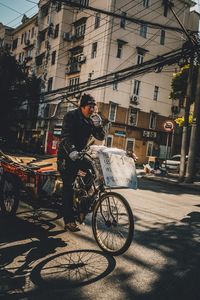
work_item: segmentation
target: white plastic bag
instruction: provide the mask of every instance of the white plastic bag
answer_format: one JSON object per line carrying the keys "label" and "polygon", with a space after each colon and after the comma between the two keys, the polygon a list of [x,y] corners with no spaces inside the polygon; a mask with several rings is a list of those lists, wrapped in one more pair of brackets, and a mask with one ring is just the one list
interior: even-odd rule
{"label": "white plastic bag", "polygon": [[99,153],[99,157],[104,179],[106,186],[113,188],[116,187],[125,187],[133,189],[137,189],[137,180],[135,164],[134,160],[132,158],[125,155],[123,150],[119,149],[118,150],[120,151],[109,151],[106,149]]}

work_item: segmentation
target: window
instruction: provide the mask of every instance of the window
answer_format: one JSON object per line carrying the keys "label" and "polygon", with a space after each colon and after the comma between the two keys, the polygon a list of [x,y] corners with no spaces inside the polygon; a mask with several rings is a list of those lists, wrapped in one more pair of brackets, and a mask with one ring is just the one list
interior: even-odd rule
{"label": "window", "polygon": [[59,24],[56,24],[55,28],[54,37],[55,38],[57,38],[59,34]]}
{"label": "window", "polygon": [[157,115],[155,113],[151,112],[150,114],[150,118],[149,127],[151,129],[155,129],[156,127],[156,121]]}
{"label": "window", "polygon": [[90,72],[88,75],[88,80],[87,85],[90,86],[91,84],[92,77],[92,73]]}
{"label": "window", "polygon": [[125,29],[126,21],[125,16],[126,18],[127,13],[126,12],[122,12],[121,14],[122,16],[120,22],[120,28],[121,28]]}
{"label": "window", "polygon": [[100,24],[100,13],[96,13],[95,16],[95,20],[94,29],[95,29],[99,28]]}
{"label": "window", "polygon": [[19,63],[21,63],[22,53],[19,53],[19,55],[18,59]]}
{"label": "window", "polygon": [[51,64],[54,65],[55,64],[56,56],[56,51],[53,51],[51,57]]}
{"label": "window", "polygon": [[27,36],[27,40],[30,40],[31,34],[31,30],[29,30]]}
{"label": "window", "polygon": [[153,100],[157,101],[158,99],[159,88],[160,87],[156,86],[155,85],[154,90]]}
{"label": "window", "polygon": [[168,1],[163,1],[164,3],[164,10],[163,14],[166,18],[168,14]]}
{"label": "window", "polygon": [[27,53],[27,57],[30,58],[32,58],[33,50],[33,48],[29,48],[31,49],[28,49]]}
{"label": "window", "polygon": [[137,64],[139,64],[143,63],[144,59],[144,54],[138,53],[137,56]]}
{"label": "window", "polygon": [[153,148],[153,142],[148,142],[147,145],[147,149],[146,156],[152,156]]}
{"label": "window", "polygon": [[86,23],[84,23],[77,25],[75,28],[75,34],[76,38],[81,37],[83,37],[85,34],[86,27]]}
{"label": "window", "polygon": [[149,0],[143,0],[143,7],[148,8],[149,6]]}
{"label": "window", "polygon": [[160,40],[160,44],[163,45],[165,44],[165,30],[161,30]]}
{"label": "window", "polygon": [[38,66],[42,65],[44,57],[45,57],[45,52],[41,54],[35,58],[36,66]]}
{"label": "window", "polygon": [[56,12],[59,12],[60,11],[62,6],[62,2],[58,2],[57,0],[56,5]]}
{"label": "window", "polygon": [[113,136],[112,135],[108,135],[106,139],[106,146],[108,147],[112,147],[113,141]]}
{"label": "window", "polygon": [[139,94],[141,81],[137,80],[134,80],[133,93],[133,94],[138,96]]}
{"label": "window", "polygon": [[136,47],[137,53],[137,55],[136,64],[140,64],[144,62],[144,58],[146,53],[147,52],[149,51],[145,49],[140,47]]}
{"label": "window", "polygon": [[121,58],[122,54],[123,42],[122,44],[119,40],[118,43],[117,48],[118,46],[117,51],[117,58]]}
{"label": "window", "polygon": [[89,6],[89,0],[79,0],[80,4],[80,6],[87,7]]}
{"label": "window", "polygon": [[26,45],[27,37],[27,33],[25,31],[24,36],[24,42]]}
{"label": "window", "polygon": [[118,83],[117,78],[118,80],[118,74],[116,74],[114,75],[113,86],[113,90],[117,90],[118,88]]}
{"label": "window", "polygon": [[46,30],[42,30],[44,31],[39,32],[39,36],[40,42],[43,42],[45,40],[46,34]]}
{"label": "window", "polygon": [[79,85],[80,78],[78,77],[73,77],[75,78],[71,78],[69,81],[69,90],[70,92],[77,91],[79,88],[78,84]]}
{"label": "window", "polygon": [[95,58],[97,55],[97,42],[96,42],[92,44],[92,47],[91,58]]}
{"label": "window", "polygon": [[114,122],[116,117],[117,105],[118,104],[111,103],[110,105],[109,116],[109,120]]}
{"label": "window", "polygon": [[34,27],[32,27],[31,34],[31,38],[35,37],[34,36]]}
{"label": "window", "polygon": [[42,6],[41,11],[41,16],[44,17],[48,15],[48,4],[46,4]]}
{"label": "window", "polygon": [[135,140],[136,139],[127,139],[126,142],[126,151],[128,152],[129,151],[133,151],[134,150]]}
{"label": "window", "polygon": [[129,111],[129,117],[128,124],[132,126],[136,126],[137,124],[137,122],[138,110],[134,108],[130,108]]}
{"label": "window", "polygon": [[127,42],[123,40],[119,39],[117,39],[117,53],[116,57],[119,58],[123,57],[122,56],[122,52],[123,44],[124,46]]}
{"label": "window", "polygon": [[24,38],[24,34],[22,34],[21,37],[21,44],[23,44]]}
{"label": "window", "polygon": [[12,50],[13,48],[13,50],[17,48],[18,40],[18,38],[17,38],[13,40]]}
{"label": "window", "polygon": [[53,82],[53,77],[50,77],[48,80],[48,82],[47,91],[51,91],[52,90]]}
{"label": "window", "polygon": [[140,29],[140,36],[145,37],[143,38],[147,38],[147,25],[145,24],[141,24]]}

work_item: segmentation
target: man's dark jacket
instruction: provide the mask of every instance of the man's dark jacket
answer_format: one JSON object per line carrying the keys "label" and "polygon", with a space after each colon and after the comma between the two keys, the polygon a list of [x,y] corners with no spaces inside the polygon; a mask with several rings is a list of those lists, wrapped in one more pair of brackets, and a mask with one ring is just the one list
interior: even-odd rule
{"label": "man's dark jacket", "polygon": [[58,159],[61,158],[66,158],[70,152],[75,151],[73,150],[79,151],[83,150],[86,146],[91,135],[93,135],[96,139],[100,140],[104,140],[105,134],[105,133],[102,127],[98,127],[98,128],[94,126],[91,119],[87,118],[84,117],[80,109],[80,108],[70,111],[65,114],[63,122],[61,135],[61,139],[58,150]]}

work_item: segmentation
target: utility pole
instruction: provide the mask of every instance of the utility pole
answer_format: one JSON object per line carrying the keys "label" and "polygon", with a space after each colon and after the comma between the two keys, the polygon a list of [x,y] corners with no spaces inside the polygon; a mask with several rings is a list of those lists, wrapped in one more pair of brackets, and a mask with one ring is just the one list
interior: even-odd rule
{"label": "utility pole", "polygon": [[192,183],[194,179],[195,166],[195,162],[197,146],[198,141],[197,134],[197,127],[199,123],[200,115],[200,66],[198,66],[197,84],[196,89],[195,101],[194,108],[192,125],[190,143],[188,159],[188,163],[186,173],[186,177],[185,182],[190,183]]}
{"label": "utility pole", "polygon": [[171,1],[167,0],[164,0],[165,5],[169,5],[168,6],[179,24],[181,27],[187,38],[191,48],[193,51],[190,60],[190,65],[188,78],[186,95],[185,102],[185,106],[184,121],[182,137],[181,152],[180,170],[179,175],[179,181],[183,181],[184,179],[185,173],[186,157],[187,145],[188,137],[189,117],[191,100],[192,90],[193,71],[194,65],[194,49],[196,45],[196,41],[192,38],[178,17],[173,9],[173,5]]}
{"label": "utility pole", "polygon": [[189,121],[190,105],[191,101],[190,100],[192,92],[192,86],[193,72],[194,54],[192,54],[190,61],[190,65],[188,77],[187,89],[186,93],[185,102],[185,107],[184,120],[182,136],[181,153],[180,167],[179,176],[179,180],[180,182],[184,180],[185,172],[186,154],[187,150],[188,132]]}

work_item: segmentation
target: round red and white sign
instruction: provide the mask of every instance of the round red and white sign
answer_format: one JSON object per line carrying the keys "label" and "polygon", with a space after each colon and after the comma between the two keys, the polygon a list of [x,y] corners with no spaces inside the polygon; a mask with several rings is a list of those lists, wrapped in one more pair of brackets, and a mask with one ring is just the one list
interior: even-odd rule
{"label": "round red and white sign", "polygon": [[170,132],[174,129],[174,123],[171,121],[165,121],[163,125],[165,131]]}

